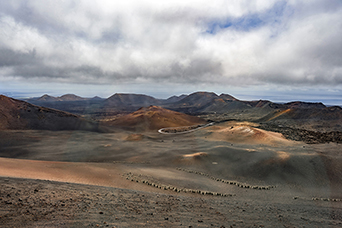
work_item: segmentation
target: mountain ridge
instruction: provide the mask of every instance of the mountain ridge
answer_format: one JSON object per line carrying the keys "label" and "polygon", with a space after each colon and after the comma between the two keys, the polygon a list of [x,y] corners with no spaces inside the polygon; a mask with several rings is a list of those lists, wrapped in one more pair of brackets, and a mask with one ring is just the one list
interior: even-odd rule
{"label": "mountain ridge", "polygon": [[53,96],[46,94],[45,94],[40,97],[39,97],[24,99],[24,101],[31,102],[37,101],[40,102],[49,102],[66,101],[74,101],[87,100],[96,98],[96,99],[100,98],[101,99],[100,97],[96,96],[92,98],[86,98],[73,94],[65,94],[58,97]]}
{"label": "mountain ridge", "polygon": [[43,95],[44,101],[40,102],[38,101],[32,102],[33,104],[56,109],[80,115],[102,115],[104,119],[107,116],[114,116],[118,114],[131,113],[142,107],[146,107],[154,105],[174,111],[194,115],[199,115],[207,119],[215,121],[222,121],[232,119],[246,121],[254,121],[260,123],[268,123],[289,126],[310,126],[313,130],[328,131],[330,126],[334,130],[342,131],[342,126],[338,123],[342,121],[342,108],[338,106],[326,106],[320,102],[314,102],[292,101],[285,103],[277,103],[267,100],[254,100],[250,101],[240,100],[228,94],[223,93],[219,95],[212,92],[199,91],[188,95],[172,96],[167,99],[159,99],[143,94],[116,93],[106,99],[101,99],[75,100],[77,97],[71,95],[65,96],[70,98],[63,101],[56,101],[48,95]]}

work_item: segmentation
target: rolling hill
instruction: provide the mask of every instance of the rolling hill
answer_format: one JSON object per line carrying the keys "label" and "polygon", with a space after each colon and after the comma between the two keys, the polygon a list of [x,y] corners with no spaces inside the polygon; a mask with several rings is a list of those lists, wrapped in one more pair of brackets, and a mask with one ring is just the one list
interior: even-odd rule
{"label": "rolling hill", "polygon": [[147,107],[141,108],[140,109],[132,113],[122,116],[121,116],[116,119],[112,121],[107,122],[108,125],[121,127],[129,129],[132,129],[140,131],[151,130],[156,130],[161,128],[170,127],[188,126],[193,125],[207,123],[203,119],[196,117],[173,111],[169,110],[156,106],[151,106]]}

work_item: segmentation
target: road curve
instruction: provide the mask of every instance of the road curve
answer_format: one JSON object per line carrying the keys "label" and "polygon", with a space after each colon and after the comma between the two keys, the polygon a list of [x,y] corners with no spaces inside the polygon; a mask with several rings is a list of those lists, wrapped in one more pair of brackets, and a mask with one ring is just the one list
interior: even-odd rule
{"label": "road curve", "polygon": [[172,133],[168,132],[164,132],[165,130],[170,129],[181,128],[185,127],[189,127],[191,126],[175,127],[162,128],[157,131],[162,134],[183,134],[192,132],[206,127],[214,125],[214,122],[212,122],[207,124],[206,124],[197,128],[185,131]]}

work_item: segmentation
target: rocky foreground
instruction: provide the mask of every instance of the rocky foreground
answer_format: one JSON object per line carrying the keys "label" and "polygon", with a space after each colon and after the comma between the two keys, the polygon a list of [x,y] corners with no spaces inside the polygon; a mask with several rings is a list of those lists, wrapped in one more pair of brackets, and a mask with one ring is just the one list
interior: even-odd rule
{"label": "rocky foreground", "polygon": [[337,227],[342,225],[342,202],[334,202],[307,200],[294,197],[290,200],[267,200],[262,196],[253,199],[242,195],[234,197],[224,197],[188,195],[170,192],[158,193],[95,186],[37,180],[0,177],[0,227]]}

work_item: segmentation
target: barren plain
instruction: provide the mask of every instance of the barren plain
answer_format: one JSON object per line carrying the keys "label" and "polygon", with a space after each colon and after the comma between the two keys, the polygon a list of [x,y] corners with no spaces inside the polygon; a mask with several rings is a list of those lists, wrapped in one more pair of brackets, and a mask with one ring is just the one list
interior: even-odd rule
{"label": "barren plain", "polygon": [[186,134],[165,135],[152,131],[137,134],[122,130],[115,133],[100,133],[81,131],[2,131],[0,152],[1,198],[1,226],[6,227],[28,226],[77,227],[81,226],[100,227],[164,226],[199,227],[220,226],[254,227],[296,226],[305,227],[338,226],[342,223],[341,164],[340,146],[336,144],[309,144],[287,140],[280,134],[254,128],[252,123],[226,122]]}
{"label": "barren plain", "polygon": [[[81,130],[4,129],[0,131],[0,227],[7,227],[338,227],[342,225],[342,163],[341,144],[332,141],[309,143],[300,140],[294,141],[280,132],[270,131],[264,126],[254,121],[230,120],[220,121],[200,128],[190,127],[191,131],[180,134],[160,134],[155,126],[160,127],[158,121],[173,123],[166,127],[186,126],[186,124],[177,125],[177,116],[194,124],[202,124],[206,121],[163,110],[153,106],[118,119],[119,126],[111,126],[102,131],[85,128]],[[34,106],[25,105],[25,109],[30,108],[30,119],[34,118],[35,110],[41,110]],[[21,121],[14,126],[23,126],[23,109],[13,117],[22,115]],[[6,111],[4,120],[9,124],[9,115],[13,112]],[[123,127],[125,118],[130,120],[129,128]],[[52,112],[48,110],[49,120],[53,120]],[[38,116],[42,117],[45,113],[40,111]],[[145,109],[148,114],[140,115]],[[103,121],[99,124],[105,124],[110,121]],[[157,113],[150,112],[157,109]]]}

